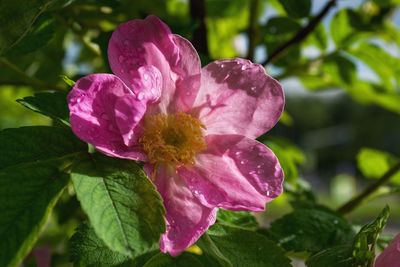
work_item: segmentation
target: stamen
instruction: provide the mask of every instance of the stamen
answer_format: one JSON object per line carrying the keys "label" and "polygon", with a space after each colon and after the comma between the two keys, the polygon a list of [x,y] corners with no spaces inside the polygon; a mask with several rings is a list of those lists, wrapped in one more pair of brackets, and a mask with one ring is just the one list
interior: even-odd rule
{"label": "stamen", "polygon": [[202,128],[205,128],[199,120],[186,113],[180,112],[173,114],[166,115],[164,114],[159,114],[147,116],[145,120],[144,132],[139,141],[147,154],[150,163],[155,164],[165,163],[174,165],[187,164],[193,164],[195,155],[206,148],[205,141],[202,132]]}

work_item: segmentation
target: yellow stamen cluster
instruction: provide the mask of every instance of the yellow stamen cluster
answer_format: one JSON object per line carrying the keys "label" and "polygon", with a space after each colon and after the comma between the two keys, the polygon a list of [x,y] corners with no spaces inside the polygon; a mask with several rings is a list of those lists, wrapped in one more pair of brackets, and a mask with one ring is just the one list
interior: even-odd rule
{"label": "yellow stamen cluster", "polygon": [[150,163],[155,164],[165,163],[174,165],[187,164],[194,164],[194,155],[207,147],[202,133],[202,129],[204,127],[199,120],[186,113],[180,112],[178,113],[166,115],[162,114],[150,115],[145,118],[144,132],[139,141],[147,154]]}

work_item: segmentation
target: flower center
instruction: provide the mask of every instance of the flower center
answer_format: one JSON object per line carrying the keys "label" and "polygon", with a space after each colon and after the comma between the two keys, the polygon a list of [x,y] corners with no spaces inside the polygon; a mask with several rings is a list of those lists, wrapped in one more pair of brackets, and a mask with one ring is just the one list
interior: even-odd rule
{"label": "flower center", "polygon": [[142,136],[139,140],[148,156],[149,161],[153,164],[166,163],[175,165],[184,164],[193,164],[195,154],[207,147],[202,133],[202,129],[204,127],[199,120],[185,113],[180,112],[168,115],[160,114],[147,116],[145,119],[144,132]]}

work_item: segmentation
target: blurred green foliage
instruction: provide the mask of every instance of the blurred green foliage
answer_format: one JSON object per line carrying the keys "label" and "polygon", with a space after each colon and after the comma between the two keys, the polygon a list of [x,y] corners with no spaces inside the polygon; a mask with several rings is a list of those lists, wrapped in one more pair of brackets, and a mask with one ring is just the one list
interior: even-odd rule
{"label": "blurred green foliage", "polygon": [[[286,193],[270,205],[269,219],[290,211],[287,203],[295,197],[312,204],[315,198],[310,191],[310,185],[322,202],[335,207],[335,193],[348,188],[348,199],[359,190],[355,185],[363,185],[369,181],[363,178],[379,178],[400,158],[400,0],[375,0],[337,1],[322,20],[302,39],[293,43],[271,60],[270,56],[309,24],[328,1],[294,0],[204,0],[205,16],[207,51],[199,51],[203,64],[216,59],[254,55],[250,60],[265,64],[266,70],[283,84],[286,91],[286,111],[277,127],[260,139],[276,153],[286,174]],[[73,81],[89,73],[110,72],[107,59],[107,44],[111,33],[120,23],[154,14],[164,20],[174,32],[191,40],[202,21],[196,19],[189,6],[196,0],[118,0],[29,0],[2,0],[0,6],[0,129],[22,126],[58,124],[60,119],[66,125],[65,107],[47,105],[48,110],[31,98],[24,98],[45,90],[65,97]],[[82,214],[74,194],[71,190],[65,192],[39,244],[52,244],[52,239],[67,240]],[[398,174],[382,193],[386,198],[377,199],[367,208],[354,213],[359,223],[376,214],[382,207],[382,202],[399,201],[398,186],[400,179]],[[59,266],[67,266],[64,242],[52,259]],[[40,113],[51,116],[53,120],[23,109],[15,100],[22,99],[20,103]],[[400,230],[393,218],[400,218],[400,210],[394,208],[390,226]],[[348,251],[349,248],[333,247],[335,251]],[[326,251],[321,257],[329,256],[332,251]],[[322,259],[314,257],[313,262]],[[194,257],[193,262],[201,261]]]}

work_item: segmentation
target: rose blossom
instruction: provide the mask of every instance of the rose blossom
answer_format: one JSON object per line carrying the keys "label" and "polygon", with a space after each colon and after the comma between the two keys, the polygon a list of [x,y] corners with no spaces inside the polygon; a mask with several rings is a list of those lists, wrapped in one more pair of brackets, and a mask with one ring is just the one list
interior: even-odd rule
{"label": "rose blossom", "polygon": [[162,197],[166,211],[166,221],[167,229],[160,239],[160,250],[176,256],[190,246],[215,222],[217,208],[232,210],[263,211],[267,203],[282,193],[283,173],[279,163],[272,151],[254,139],[272,128],[277,123],[284,106],[283,90],[278,82],[266,74],[263,67],[241,58],[215,61],[202,68],[197,53],[189,41],[178,35],[172,34],[169,28],[155,16],[150,16],[145,19],[128,21],[117,28],[110,39],[108,51],[108,58],[114,74],[92,74],[78,80],[68,97],[71,127],[79,138],[91,144],[99,151],[109,156],[141,161],[145,162],[145,171],[157,188]]}
{"label": "rose blossom", "polygon": [[374,267],[400,267],[400,234],[398,234],[395,238],[385,249],[376,259]]}

